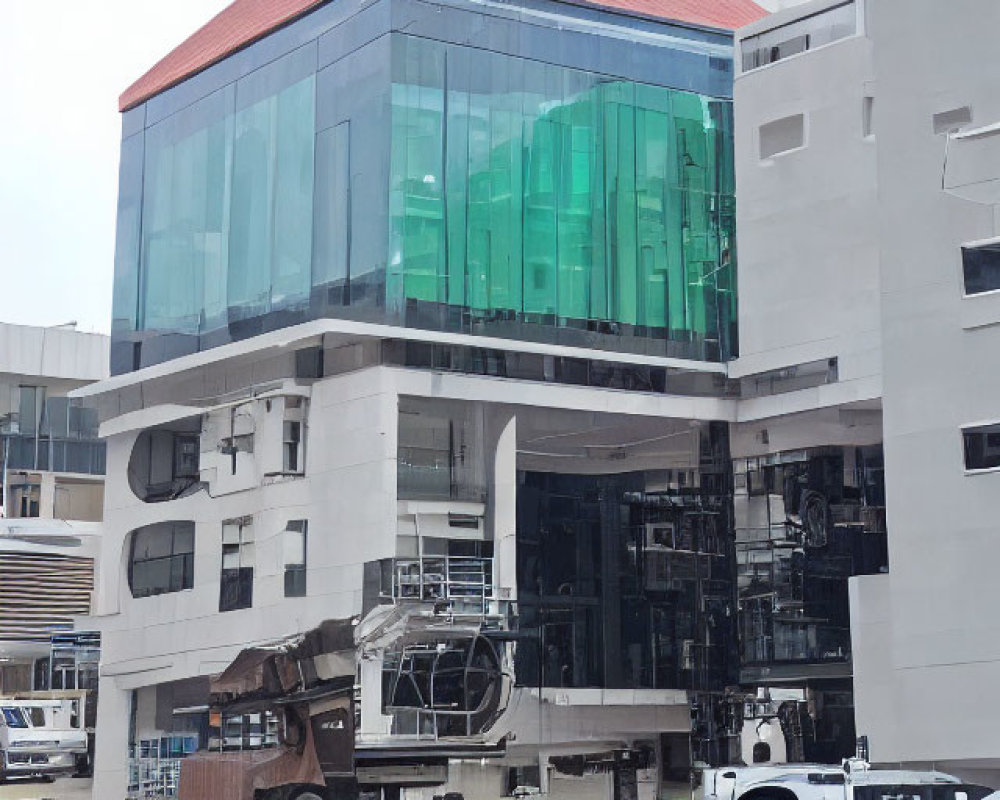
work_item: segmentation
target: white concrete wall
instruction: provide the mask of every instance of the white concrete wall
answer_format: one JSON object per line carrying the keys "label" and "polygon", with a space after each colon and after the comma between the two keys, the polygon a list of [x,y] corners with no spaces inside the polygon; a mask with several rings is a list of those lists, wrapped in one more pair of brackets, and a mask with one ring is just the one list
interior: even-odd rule
{"label": "white concrete wall", "polygon": [[[108,478],[99,614],[92,622],[103,630],[101,705],[107,685],[114,714],[101,713],[102,724],[110,728],[127,725],[127,715],[121,716],[122,692],[182,678],[220,672],[243,647],[309,630],[324,620],[361,613],[362,565],[366,561],[393,556],[395,544],[396,396],[382,369],[373,369],[328,379],[313,385],[307,430],[305,476],[257,481],[253,486],[214,497],[204,490],[169,502],[143,503],[129,489],[125,470],[138,431],[115,434],[108,439]],[[128,533],[139,526],[166,520],[196,521],[194,587],[190,590],[133,600],[127,584]],[[222,520],[253,514],[256,546],[252,608],[219,613]],[[307,597],[284,598],[281,536],[287,520],[308,519]],[[118,731],[100,739],[95,797],[124,795],[125,751]],[[281,414],[279,403],[267,413],[264,401],[252,401],[254,430],[266,429],[269,415]],[[261,457],[272,450],[262,441]]]}
{"label": "white concrete wall", "polygon": [[80,332],[68,327],[42,327],[0,323],[0,372],[29,376],[43,376],[86,383],[108,377],[109,372],[109,337],[102,334]]}
{"label": "white concrete wall", "polygon": [[[990,320],[975,329],[963,329],[963,313],[970,303],[961,296],[960,244],[997,235],[995,208],[963,200],[942,190],[946,137],[933,131],[932,115],[969,104],[975,127],[1000,121],[1000,60],[996,55],[996,32],[1000,27],[1000,5],[982,0],[876,0],[870,7],[878,90],[876,124],[878,158],[880,251],[884,362],[884,422],[889,534],[891,632],[887,635],[880,608],[856,602],[859,635],[855,678],[859,698],[870,698],[858,708],[858,733],[870,733],[877,761],[934,761],[946,771],[951,760],[981,760],[980,766],[999,763],[1000,673],[1000,583],[995,579],[1000,550],[997,523],[1000,473],[965,475],[960,425],[1000,418],[1000,307],[994,301]],[[982,153],[978,168],[983,175],[995,172],[1000,159],[1000,146]],[[887,684],[896,688],[890,706],[881,690]]]}
{"label": "white concrete wall", "polygon": [[[863,97],[872,94],[871,40],[862,35],[843,40],[737,76],[734,87],[735,153],[737,200],[740,358],[729,366],[734,377],[838,356],[840,382],[862,381],[880,373],[875,143],[862,135]],[[768,122],[798,114],[804,115],[805,146],[761,160],[759,128]],[[877,397],[877,383],[869,382],[861,396]],[[766,20],[751,26],[752,31],[766,26]]]}
{"label": "white concrete wall", "polygon": [[891,670],[891,662],[892,609],[891,574],[859,576],[850,579],[849,584],[851,619],[851,636],[855,682],[855,709],[856,729],[859,735],[869,735],[872,758],[877,762],[884,762],[893,752],[891,743],[898,740],[897,705],[900,700]]}

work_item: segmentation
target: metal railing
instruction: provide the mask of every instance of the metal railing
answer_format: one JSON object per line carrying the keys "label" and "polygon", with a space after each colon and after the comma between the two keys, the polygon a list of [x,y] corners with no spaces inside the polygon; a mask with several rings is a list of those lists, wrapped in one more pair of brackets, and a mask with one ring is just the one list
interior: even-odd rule
{"label": "metal railing", "polygon": [[449,603],[456,613],[487,614],[494,599],[493,558],[466,556],[426,556],[422,558],[401,558],[389,560],[391,571],[388,581],[384,581],[382,596],[395,602],[404,601],[440,601]]}

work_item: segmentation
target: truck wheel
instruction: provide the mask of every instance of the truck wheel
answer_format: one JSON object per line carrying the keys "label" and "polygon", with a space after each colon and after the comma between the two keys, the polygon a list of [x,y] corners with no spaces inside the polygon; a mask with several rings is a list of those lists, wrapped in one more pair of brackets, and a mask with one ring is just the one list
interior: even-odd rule
{"label": "truck wheel", "polygon": [[306,788],[301,790],[297,793],[292,795],[291,800],[325,800],[324,796],[317,793],[312,789]]}

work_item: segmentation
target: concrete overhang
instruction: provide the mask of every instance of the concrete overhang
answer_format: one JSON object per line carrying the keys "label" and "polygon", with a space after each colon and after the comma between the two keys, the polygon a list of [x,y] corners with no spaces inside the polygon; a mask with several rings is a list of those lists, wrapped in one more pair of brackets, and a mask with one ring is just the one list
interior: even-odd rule
{"label": "concrete overhang", "polygon": [[252,360],[289,348],[298,348],[321,344],[325,347],[356,344],[368,340],[400,340],[601,361],[725,375],[727,370],[724,363],[710,362],[595,349],[468,334],[434,331],[336,319],[320,319],[263,334],[112,377],[74,390],[70,396],[81,398],[98,396],[151,381],[230,360]]}
{"label": "concrete overhang", "polygon": [[418,397],[474,401],[515,406],[665,418],[733,422],[737,421],[737,400],[730,398],[663,394],[553,383],[547,383],[455,373],[444,373],[395,367],[381,367],[394,373],[396,390],[399,394]]}
{"label": "concrete overhang", "polygon": [[842,407],[872,410],[881,408],[882,386],[881,376],[871,376],[863,378],[827,384],[778,394],[739,400],[736,421],[743,423],[827,408]]}

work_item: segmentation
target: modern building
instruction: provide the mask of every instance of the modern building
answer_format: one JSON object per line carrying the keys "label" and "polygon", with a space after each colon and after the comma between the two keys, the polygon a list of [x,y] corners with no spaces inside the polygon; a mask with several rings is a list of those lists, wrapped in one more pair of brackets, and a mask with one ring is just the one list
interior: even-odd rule
{"label": "modern building", "polygon": [[835,762],[853,753],[855,741],[852,650],[848,582],[852,576],[879,573],[888,568],[882,418],[882,362],[876,145],[871,125],[874,89],[872,46],[864,3],[816,0],[773,14],[738,31],[734,98],[740,268],[739,357],[729,363],[729,376],[741,384],[738,420],[733,436],[742,687],[760,692],[762,717],[779,716],[792,760]]}
{"label": "modern building", "polygon": [[73,326],[39,327],[0,324],[0,541],[0,693],[48,689],[97,688],[97,663],[91,647],[62,649],[53,659],[53,639],[65,642],[77,636],[74,627],[75,617],[89,615],[99,555],[103,501],[104,445],[98,438],[96,414],[67,395],[73,390],[108,376],[109,337],[76,331]]}
{"label": "modern building", "polygon": [[[803,547],[788,550],[790,570],[772,568],[778,558],[762,557],[764,580],[739,555],[742,631],[761,632],[761,668],[749,669],[746,649],[757,637],[743,635],[743,677],[762,687],[801,686],[822,702],[852,674],[857,735],[866,736],[873,761],[919,768],[928,764],[987,786],[1000,784],[1000,740],[993,730],[998,711],[994,687],[1000,675],[992,580],[998,432],[996,394],[998,251],[997,207],[1000,202],[1000,66],[991,51],[999,10],[990,3],[886,0],[812,1],[777,13],[738,31],[735,103],[740,269],[740,358],[730,364],[731,377],[770,371],[776,384],[811,387],[759,400],[743,392],[737,429],[731,440],[738,482],[742,455],[780,466],[823,448],[821,467],[810,454],[809,481],[839,482],[839,449],[844,469],[841,499],[828,495],[827,542],[841,537],[855,523],[854,576],[849,579],[850,642],[829,638],[828,620],[816,622],[816,656],[791,665],[777,653],[787,635],[789,605],[766,600],[770,623],[747,614],[774,583],[769,571],[798,580],[808,607],[808,563],[817,552],[813,525],[805,519]],[[787,469],[754,477],[748,462],[746,483],[751,509],[747,535],[742,534],[737,490],[737,548],[768,520],[789,518]],[[815,577],[831,588],[836,574],[837,620],[845,619],[840,574],[824,559]],[[800,493],[797,509],[810,515],[813,495]],[[844,500],[859,506],[860,517],[844,514]],[[821,719],[819,701],[809,719]]]}
{"label": "modern building", "polygon": [[[776,759],[838,761],[865,735],[874,762],[936,767],[985,784],[1000,782],[1000,746],[990,730],[997,663],[990,607],[990,526],[1000,427],[992,410],[1000,137],[990,34],[998,13],[970,0],[808,0],[764,13],[750,3],[597,6],[547,2],[291,2],[266,9],[238,0],[125,92],[111,379],[86,389],[109,447],[106,519],[96,626],[104,636],[98,796],[173,790],[186,751],[269,746],[278,721],[253,715],[211,719],[209,684],[245,648],[302,634],[328,620],[356,619],[354,765],[369,791],[497,797],[531,786],[553,795],[683,796],[692,764],[753,758],[756,735]],[[36,460],[55,446],[17,445]]]}
{"label": "modern building", "polygon": [[209,706],[211,681],[248,647],[294,637],[333,619],[358,621],[347,676],[356,691],[353,761],[360,785],[386,795],[496,797],[538,789],[557,797],[687,796],[692,762],[723,763],[739,753],[739,657],[730,425],[738,422],[738,385],[727,378],[727,362],[738,353],[733,140],[733,30],[765,13],[751,2],[572,3],[385,0],[262,4],[238,0],[125,91],[110,379],[77,392],[97,408],[108,459],[102,564],[94,625],[103,636],[95,797],[175,791],[180,757],[191,750],[267,747],[280,733],[280,720],[258,714],[215,715]]}
{"label": "modern building", "polygon": [[880,293],[883,336],[884,432],[891,574],[857,581],[853,588],[859,731],[869,734],[874,758],[881,761],[928,762],[991,785],[1000,784],[1000,742],[993,725],[999,710],[993,688],[1000,676],[991,564],[999,549],[994,534],[999,475],[992,448],[996,443],[996,355],[1000,344],[997,309],[997,206],[1000,202],[1000,102],[997,95],[1000,66],[992,55],[990,31],[1000,22],[1000,10],[992,4],[962,1],[946,5],[918,2],[872,2],[869,11],[874,58],[879,213]]}
{"label": "modern building", "polygon": [[96,408],[109,452],[105,533],[95,625],[103,634],[97,797],[174,791],[181,757],[192,750],[270,747],[280,722],[265,715],[213,716],[210,682],[249,647],[292,638],[331,620],[355,621],[348,673],[357,720],[351,760],[363,788],[380,795],[495,797],[537,789],[556,796],[682,797],[692,765],[766,757],[837,762],[865,735],[874,762],[936,767],[984,784],[1000,783],[1000,744],[991,729],[998,665],[991,609],[991,517],[1000,449],[992,361],[1000,284],[998,71],[990,37],[999,12],[973,0],[772,0],[773,15],[745,2],[569,3],[387,0],[256,4],[237,0],[122,95],[123,137],[110,379],[76,391]]}

